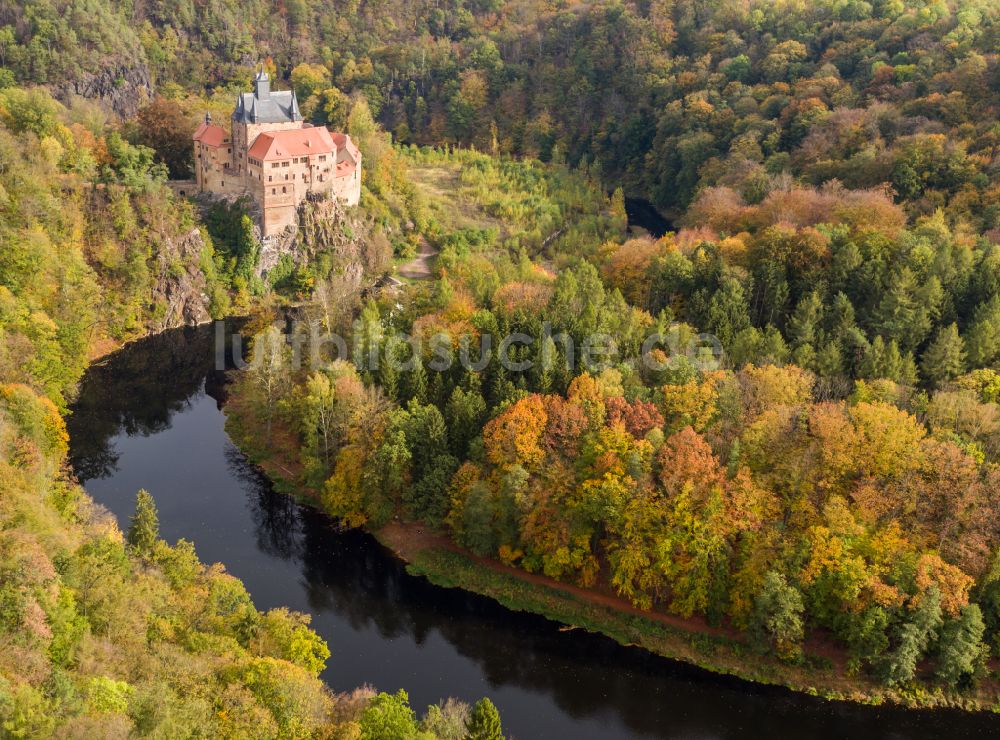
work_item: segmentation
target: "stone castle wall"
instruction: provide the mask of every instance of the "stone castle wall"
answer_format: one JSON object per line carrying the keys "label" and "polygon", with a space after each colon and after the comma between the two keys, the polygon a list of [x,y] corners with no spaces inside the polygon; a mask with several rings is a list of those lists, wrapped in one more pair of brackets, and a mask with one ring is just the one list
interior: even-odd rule
{"label": "stone castle wall", "polygon": [[251,196],[259,208],[261,233],[266,237],[278,234],[298,225],[298,208],[308,195],[335,197],[350,205],[357,205],[360,199],[360,164],[348,175],[337,177],[337,160],[343,161],[347,153],[339,150],[337,155],[324,153],[289,158],[280,162],[251,163],[247,152],[261,133],[301,129],[305,125],[300,121],[266,124],[246,124],[234,121],[231,135],[217,148],[196,141],[196,180],[198,189],[226,197]]}

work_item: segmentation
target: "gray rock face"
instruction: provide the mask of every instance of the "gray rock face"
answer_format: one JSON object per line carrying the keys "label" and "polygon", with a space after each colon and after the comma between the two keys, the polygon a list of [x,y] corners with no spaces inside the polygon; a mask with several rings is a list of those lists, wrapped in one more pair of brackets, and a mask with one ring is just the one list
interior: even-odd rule
{"label": "gray rock face", "polygon": [[94,72],[81,72],[78,77],[58,85],[55,90],[56,96],[64,99],[75,95],[90,99],[99,100],[110,107],[116,114],[124,118],[131,118],[143,103],[151,97],[153,91],[150,73],[148,67],[142,63],[130,65],[118,63]]}
{"label": "gray rock face", "polygon": [[[199,268],[201,254],[205,246],[199,229],[192,229],[191,231],[167,241],[159,252],[159,278],[154,289],[154,301],[167,307],[158,331],[179,326],[204,323],[210,320],[208,305],[209,301],[205,276]],[[178,265],[185,266],[179,269]]]}

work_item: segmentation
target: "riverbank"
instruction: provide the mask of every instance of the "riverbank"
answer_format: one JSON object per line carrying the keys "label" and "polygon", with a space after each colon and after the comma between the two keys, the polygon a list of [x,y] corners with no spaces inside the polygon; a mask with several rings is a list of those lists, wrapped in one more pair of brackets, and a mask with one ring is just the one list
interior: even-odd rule
{"label": "riverbank", "polygon": [[[406,564],[408,571],[444,588],[456,588],[488,597],[509,609],[537,614],[564,625],[566,629],[581,629],[607,636],[623,645],[638,647],[660,656],[694,665],[707,671],[829,699],[871,705],[890,703],[916,709],[944,708],[1000,712],[995,679],[984,680],[974,693],[960,694],[922,685],[911,689],[889,689],[861,675],[849,673],[846,650],[814,635],[804,645],[804,660],[794,666],[755,652],[736,629],[710,626],[699,618],[686,619],[659,611],[643,611],[606,590],[580,588],[466,552],[444,535],[430,531],[421,524],[397,521],[370,533]],[[294,435],[276,423],[269,445],[254,430],[259,428],[247,415],[247,408],[238,396],[230,396],[224,407],[228,435],[274,485],[275,489],[322,510],[321,492],[302,485]]]}

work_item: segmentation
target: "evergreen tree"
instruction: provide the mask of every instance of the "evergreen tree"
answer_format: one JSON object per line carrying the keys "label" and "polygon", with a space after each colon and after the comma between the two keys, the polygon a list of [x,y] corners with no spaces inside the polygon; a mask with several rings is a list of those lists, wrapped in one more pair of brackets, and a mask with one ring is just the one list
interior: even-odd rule
{"label": "evergreen tree", "polygon": [[881,677],[887,686],[893,686],[911,681],[915,675],[917,664],[935,638],[942,623],[940,591],[934,586],[923,597],[919,605],[911,613],[910,619],[901,626],[897,639],[897,647],[883,660],[881,668]]}
{"label": "evergreen tree", "polygon": [[787,361],[789,352],[786,344],[779,330],[772,325],[768,325],[764,330],[760,349],[760,355],[758,359],[758,364],[769,364],[782,365]]}
{"label": "evergreen tree", "polygon": [[783,574],[772,571],[767,574],[761,591],[756,597],[754,610],[750,624],[751,633],[761,648],[771,648],[780,659],[788,661],[798,660],[801,654],[800,645],[804,635],[804,625],[802,616],[804,608],[802,597],[798,590],[787,582]]}
{"label": "evergreen tree", "polygon": [[244,214],[240,221],[236,244],[236,252],[237,260],[235,275],[245,281],[248,286],[253,278],[260,259],[261,246],[255,235],[254,222],[248,215]]}
{"label": "evergreen tree", "polygon": [[466,725],[467,729],[466,740],[503,740],[503,736],[499,712],[493,703],[487,698],[482,698],[474,705]]}
{"label": "evergreen tree", "polygon": [[900,353],[898,344],[895,340],[891,340],[886,349],[883,362],[883,367],[884,377],[891,379],[900,383],[903,370],[903,358]]}
{"label": "evergreen tree", "polygon": [[976,309],[972,323],[967,332],[968,363],[973,367],[985,367],[993,363],[1000,355],[1000,296],[995,296],[988,302],[981,305]]}
{"label": "evergreen tree", "polygon": [[610,207],[612,216],[623,221],[627,220],[624,191],[620,185],[613,192],[610,203]]}
{"label": "evergreen tree", "polygon": [[860,377],[864,379],[875,379],[886,378],[886,349],[885,342],[882,336],[876,336],[869,346],[861,363],[860,372]]}
{"label": "evergreen tree", "polygon": [[957,324],[953,323],[948,326],[942,327],[924,353],[922,358],[921,367],[924,376],[933,386],[938,386],[958,376],[963,372],[965,365],[964,343],[959,334]]}
{"label": "evergreen tree", "polygon": [[829,378],[843,374],[843,358],[839,342],[836,340],[831,340],[824,344],[816,356],[815,361],[815,369],[821,376]]}
{"label": "evergreen tree", "polygon": [[408,447],[411,451],[415,478],[420,478],[428,472],[435,457],[446,454],[448,450],[448,431],[443,417],[438,408],[432,405],[423,405],[412,399],[407,406],[408,415],[405,419],[404,428]]}
{"label": "evergreen tree", "polygon": [[[397,501],[408,484],[412,454],[409,448],[404,431],[400,427],[403,421],[393,421],[383,440],[373,453],[364,474],[366,499],[365,504],[365,514],[375,527],[384,524],[391,516]],[[407,412],[398,409],[399,416],[405,420]]]}
{"label": "evergreen tree", "polygon": [[459,460],[448,454],[436,455],[425,468],[423,476],[412,485],[404,487],[402,493],[402,500],[410,516],[439,528],[448,512],[450,503],[448,493],[448,486],[459,465]]}
{"label": "evergreen tree", "polygon": [[749,310],[745,293],[742,284],[734,279],[727,279],[719,290],[714,293],[708,305],[707,316],[707,329],[715,334],[724,347],[732,345],[738,333],[750,326]]}
{"label": "evergreen tree", "polygon": [[912,387],[917,384],[919,377],[916,361],[912,352],[907,352],[902,358],[900,364],[900,369],[897,381],[902,385]]}
{"label": "evergreen tree", "polygon": [[932,317],[940,304],[942,297],[942,288],[936,278],[932,278],[923,285],[919,285],[916,275],[910,270],[904,267],[896,273],[881,298],[875,316],[875,324],[879,334],[892,339],[896,339],[901,347],[912,349],[920,345],[930,331]]}
{"label": "evergreen tree", "polygon": [[855,310],[849,298],[844,293],[840,292],[834,297],[833,306],[829,313],[828,320],[828,324],[830,332],[834,337],[841,339],[845,336],[846,332],[855,327]]}
{"label": "evergreen tree", "polygon": [[448,436],[453,454],[461,459],[465,457],[470,443],[481,431],[482,422],[486,414],[486,402],[478,392],[472,391],[466,392],[459,386],[453,390],[446,408],[446,417],[449,422],[449,432]]}
{"label": "evergreen tree", "polygon": [[415,401],[419,404],[424,404],[427,400],[427,374],[421,357],[418,355],[413,358],[413,367],[405,375],[406,396],[408,400]]}
{"label": "evergreen tree", "polygon": [[804,345],[815,345],[817,340],[817,329],[822,317],[823,304],[818,292],[814,291],[801,299],[789,320],[787,328],[788,338],[794,349]]}
{"label": "evergreen tree", "polygon": [[890,621],[890,612],[884,608],[876,606],[870,607],[859,613],[853,614],[849,617],[849,627],[847,631],[850,657],[849,666],[853,671],[859,671],[864,664],[870,665],[880,658],[889,646],[889,640],[886,631]]}
{"label": "evergreen tree", "polygon": [[388,398],[394,401],[398,401],[400,392],[399,383],[398,357],[389,355],[390,353],[395,354],[388,345],[384,352],[378,371],[378,382]]}
{"label": "evergreen tree", "polygon": [[370,300],[363,308],[359,317],[355,323],[355,343],[353,355],[355,366],[360,374],[370,374],[377,370],[375,366],[379,360],[380,349],[384,336],[379,309],[374,300]]}
{"label": "evergreen tree", "polygon": [[478,555],[483,556],[495,555],[498,547],[496,528],[497,511],[491,491],[486,483],[479,481],[470,486],[468,497],[461,511],[458,533],[461,543]]}
{"label": "evergreen tree", "polygon": [[135,511],[130,521],[130,525],[126,537],[126,541],[133,549],[142,554],[147,555],[151,554],[159,536],[158,514],[152,495],[144,489],[140,489],[137,494]]}
{"label": "evergreen tree", "polygon": [[961,680],[973,677],[985,662],[989,650],[983,643],[985,627],[980,607],[974,603],[963,607],[959,618],[948,622],[942,630],[938,648],[939,655],[936,673],[939,679],[951,687],[956,686]]}

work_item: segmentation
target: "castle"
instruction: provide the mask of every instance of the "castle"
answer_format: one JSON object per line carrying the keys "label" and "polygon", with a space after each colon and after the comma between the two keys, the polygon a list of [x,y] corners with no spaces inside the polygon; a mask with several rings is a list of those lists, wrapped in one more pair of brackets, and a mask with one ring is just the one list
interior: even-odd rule
{"label": "castle", "polygon": [[311,196],[337,197],[349,205],[356,205],[360,198],[361,172],[361,154],[347,134],[331,132],[322,126],[315,127],[303,120],[294,91],[271,91],[269,76],[262,70],[255,76],[253,93],[240,93],[231,117],[231,136],[208,115],[194,134],[195,178],[198,191],[231,196],[251,195],[260,211],[260,226],[262,237],[272,236],[297,225],[297,210],[302,201]]}

